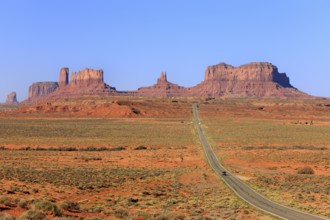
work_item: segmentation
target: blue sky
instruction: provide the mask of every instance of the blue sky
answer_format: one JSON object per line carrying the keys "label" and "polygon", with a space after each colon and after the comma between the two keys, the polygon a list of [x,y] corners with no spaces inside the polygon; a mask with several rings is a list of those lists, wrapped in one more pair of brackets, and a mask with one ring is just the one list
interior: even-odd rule
{"label": "blue sky", "polygon": [[146,86],[154,84],[161,71],[167,71],[169,81],[185,86],[192,86],[202,81],[206,66],[224,62],[237,66],[254,61],[268,61],[279,67],[279,72],[286,72],[290,78],[293,85],[303,91],[314,95],[330,97],[330,0],[248,0],[188,0],[93,0],[48,0],[0,0],[0,102],[4,101],[7,94],[12,91],[17,91],[19,101],[27,98],[29,85],[37,81],[57,81],[60,68],[66,66],[72,71],[77,71],[87,67],[104,70],[106,83],[120,90],[134,90],[141,86]]}

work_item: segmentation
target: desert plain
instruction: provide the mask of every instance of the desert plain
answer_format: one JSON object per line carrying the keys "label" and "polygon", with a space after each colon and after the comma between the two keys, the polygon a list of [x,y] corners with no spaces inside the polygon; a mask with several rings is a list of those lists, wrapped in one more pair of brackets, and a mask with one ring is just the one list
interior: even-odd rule
{"label": "desert plain", "polygon": [[199,142],[192,113],[192,103],[199,103],[199,114],[208,139],[223,165],[231,172],[257,191],[274,201],[306,212],[330,218],[330,153],[330,100],[320,98],[302,100],[288,99],[217,98],[213,99],[176,98],[101,97],[89,96],[77,98],[61,99],[50,102],[24,106],[1,106],[0,121],[0,186],[0,217],[6,219],[207,219],[277,219],[272,216],[256,209],[238,198],[210,168]]}

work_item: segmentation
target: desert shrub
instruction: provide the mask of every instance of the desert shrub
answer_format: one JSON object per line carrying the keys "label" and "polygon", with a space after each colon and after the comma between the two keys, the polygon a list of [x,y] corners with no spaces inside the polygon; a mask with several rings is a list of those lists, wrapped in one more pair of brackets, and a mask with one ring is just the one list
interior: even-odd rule
{"label": "desert shrub", "polygon": [[136,114],[140,114],[140,110],[136,108],[132,108],[132,112]]}
{"label": "desert shrub", "polygon": [[15,220],[15,217],[12,216],[6,213],[0,213],[0,220]]}
{"label": "desert shrub", "polygon": [[96,206],[98,205],[90,207],[84,209],[84,211],[86,211],[90,213],[100,213],[105,210],[104,209],[104,208],[100,206]]}
{"label": "desert shrub", "polygon": [[184,220],[185,218],[185,216],[180,214],[171,212],[171,213],[164,214],[166,213],[155,215],[154,218],[156,220]]}
{"label": "desert shrub", "polygon": [[91,146],[89,147],[88,147],[80,149],[82,151],[98,151],[98,148]]}
{"label": "desert shrub", "polygon": [[60,208],[56,205],[50,202],[41,200],[35,203],[35,208],[36,210],[40,210],[45,212],[49,212],[52,213],[53,216],[61,216],[62,214],[62,212]]}
{"label": "desert shrub", "polygon": [[1,197],[0,200],[0,204],[2,204],[8,207],[15,207],[16,205],[15,201],[12,199],[8,197]]}
{"label": "desert shrub", "polygon": [[310,167],[309,166],[305,166],[305,167],[298,168],[298,169],[297,173],[300,174],[314,174],[314,170]]}
{"label": "desert shrub", "polygon": [[58,218],[54,218],[54,220],[74,220],[74,218],[72,217],[56,217]]}
{"label": "desert shrub", "polygon": [[133,149],[136,150],[146,150],[148,148],[142,145],[140,146],[139,146]]}
{"label": "desert shrub", "polygon": [[109,149],[109,151],[119,151],[126,150],[126,148],[124,147],[118,146],[120,147],[114,147]]}
{"label": "desert shrub", "polygon": [[242,150],[253,150],[256,148],[252,146],[244,146],[246,147],[241,147]]}
{"label": "desert shrub", "polygon": [[81,151],[106,151],[110,149],[106,147],[88,147],[79,149]]}
{"label": "desert shrub", "polygon": [[188,148],[185,146],[176,146],[178,147],[174,147],[170,149],[179,150],[183,150]]}
{"label": "desert shrub", "polygon": [[135,219],[135,218],[139,219],[143,218],[141,219],[151,219],[151,215],[149,213],[141,211],[139,211],[133,214],[133,218]]}
{"label": "desert shrub", "polygon": [[19,220],[45,220],[47,219],[45,214],[42,212],[38,210],[32,209],[30,210],[26,211],[28,212],[23,213],[23,215],[19,217]]}
{"label": "desert shrub", "polygon": [[31,147],[22,147],[20,148],[19,149],[19,150],[26,151],[32,150],[31,149]]}
{"label": "desert shrub", "polygon": [[23,199],[22,199],[18,202],[18,206],[21,208],[27,208],[27,207],[29,203],[27,200]]}
{"label": "desert shrub", "polygon": [[126,209],[120,208],[118,210],[117,208],[114,212],[115,217],[122,219],[123,218],[128,217],[128,211]]}
{"label": "desert shrub", "polygon": [[35,148],[36,151],[46,151],[48,149],[41,147],[37,146],[39,147]]}
{"label": "desert shrub", "polygon": [[249,211],[245,209],[243,212],[243,213],[247,215],[247,214],[251,213]]}
{"label": "desert shrub", "polygon": [[79,157],[74,157],[74,159],[78,159],[86,161],[84,162],[93,161],[102,160],[102,158],[100,157],[91,157],[81,156]]}
{"label": "desert shrub", "polygon": [[8,200],[10,199],[7,197],[1,197],[0,200],[0,204],[3,204]]}
{"label": "desert shrub", "polygon": [[68,202],[64,202],[59,206],[63,209],[69,211],[79,211],[80,209],[80,207],[78,203],[76,202],[72,202],[66,201]]}
{"label": "desert shrub", "polygon": [[266,168],[269,170],[277,170],[279,168],[276,166],[272,166],[270,167]]}
{"label": "desert shrub", "polygon": [[65,146],[63,147],[49,147],[48,150],[53,151],[75,151],[79,150],[75,147]]}

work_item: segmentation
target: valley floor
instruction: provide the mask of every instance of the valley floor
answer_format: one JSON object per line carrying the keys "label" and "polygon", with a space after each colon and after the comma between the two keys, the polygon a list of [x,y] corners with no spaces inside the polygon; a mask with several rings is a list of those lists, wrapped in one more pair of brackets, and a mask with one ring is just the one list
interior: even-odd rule
{"label": "valley floor", "polygon": [[[191,111],[192,102],[204,102],[200,107],[200,118],[210,141],[225,166],[261,193],[278,202],[313,213],[330,217],[329,209],[330,178],[329,149],[330,114],[329,100],[267,100],[221,99],[210,100],[170,99],[154,99],[146,100],[134,99],[114,100],[114,98],[98,98],[92,97],[76,100],[67,100],[52,102],[59,109],[72,109],[73,104],[87,110],[63,112],[59,111],[50,111],[30,106],[9,113],[1,114],[0,122],[0,190],[0,215],[22,216],[43,215],[49,218],[122,219],[160,219],[164,217],[173,219],[274,219],[269,216],[254,209],[235,196],[213,172],[208,165],[197,137]],[[119,108],[134,110],[132,114],[111,116],[109,109],[113,103]],[[299,168],[310,166],[315,173],[311,175],[298,173]],[[103,106],[101,112],[97,112],[99,106]]]}

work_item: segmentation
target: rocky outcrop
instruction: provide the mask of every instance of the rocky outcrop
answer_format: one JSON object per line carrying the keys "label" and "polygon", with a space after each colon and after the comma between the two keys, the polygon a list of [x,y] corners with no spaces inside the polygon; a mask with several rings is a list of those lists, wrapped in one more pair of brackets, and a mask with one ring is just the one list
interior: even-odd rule
{"label": "rocky outcrop", "polygon": [[18,103],[17,99],[17,95],[16,92],[10,92],[12,93],[8,94],[6,101],[6,104],[14,104]]}
{"label": "rocky outcrop", "polygon": [[54,92],[59,86],[60,85],[56,82],[36,82],[38,83],[33,83],[29,88],[29,99],[31,99],[36,98],[41,96],[45,96]]}
{"label": "rocky outcrop", "polygon": [[59,75],[59,82],[41,82],[32,84],[29,89],[29,102],[36,102],[45,100],[49,99],[53,99],[65,97],[69,97],[87,95],[112,95],[117,94],[116,89],[104,83],[103,70],[95,70],[87,68],[81,71],[77,72],[72,72],[69,82],[69,68],[61,68]]}
{"label": "rocky outcrop", "polygon": [[304,98],[311,97],[306,94],[301,92],[292,86],[289,79],[285,73],[279,73],[277,67],[270,63],[266,62],[254,62],[237,67],[225,63],[221,63],[207,67],[205,72],[204,81],[194,87],[186,88],[168,81],[166,72],[162,72],[157,80],[157,83],[152,86],[142,87],[135,91],[125,91],[119,92],[114,88],[104,83],[103,70],[95,70],[87,68],[81,71],[72,73],[69,82],[69,68],[62,68],[60,71],[59,82],[45,82],[32,84],[29,89],[29,101],[38,101],[47,99],[69,97],[87,95],[110,96],[143,96],[166,97],[186,97],[190,96],[199,97],[217,97],[221,96],[230,97],[261,97],[298,98],[302,97]]}
{"label": "rocky outcrop", "polygon": [[64,86],[68,85],[69,81],[69,68],[68,68],[64,67],[66,68],[61,68],[60,73],[59,82],[59,86]]}
{"label": "rocky outcrop", "polygon": [[189,92],[190,96],[202,96],[215,97],[219,96],[238,97],[281,97],[279,98],[288,97],[307,97],[307,95],[294,88],[290,83],[289,79],[285,73],[279,73],[277,67],[268,62],[255,62],[236,67],[223,63],[207,67],[205,75],[204,81],[196,86],[191,88]]}
{"label": "rocky outcrop", "polygon": [[185,92],[185,88],[176,84],[167,81],[167,76],[166,72],[162,72],[160,76],[157,80],[157,83],[152,86],[146,87],[142,87],[138,89],[136,94],[134,95],[141,96],[147,96],[164,97],[183,96],[184,96]]}
{"label": "rocky outcrop", "polygon": [[167,80],[167,76],[166,72],[162,72],[160,76],[157,80],[157,84],[167,83],[168,81]]}
{"label": "rocky outcrop", "polygon": [[290,84],[289,79],[285,73],[279,73],[277,67],[270,63],[264,62],[255,62],[247,64],[237,67],[232,66],[225,63],[220,63],[220,64],[207,67],[205,74],[205,81],[211,80],[230,81],[243,81],[248,82],[246,81],[255,82],[274,82],[279,84],[280,86],[285,87],[294,88]]}
{"label": "rocky outcrop", "polygon": [[72,72],[71,76],[70,85],[81,86],[86,86],[98,84],[104,84],[103,71],[102,69],[99,70],[95,70],[87,68],[83,70],[78,72]]}

